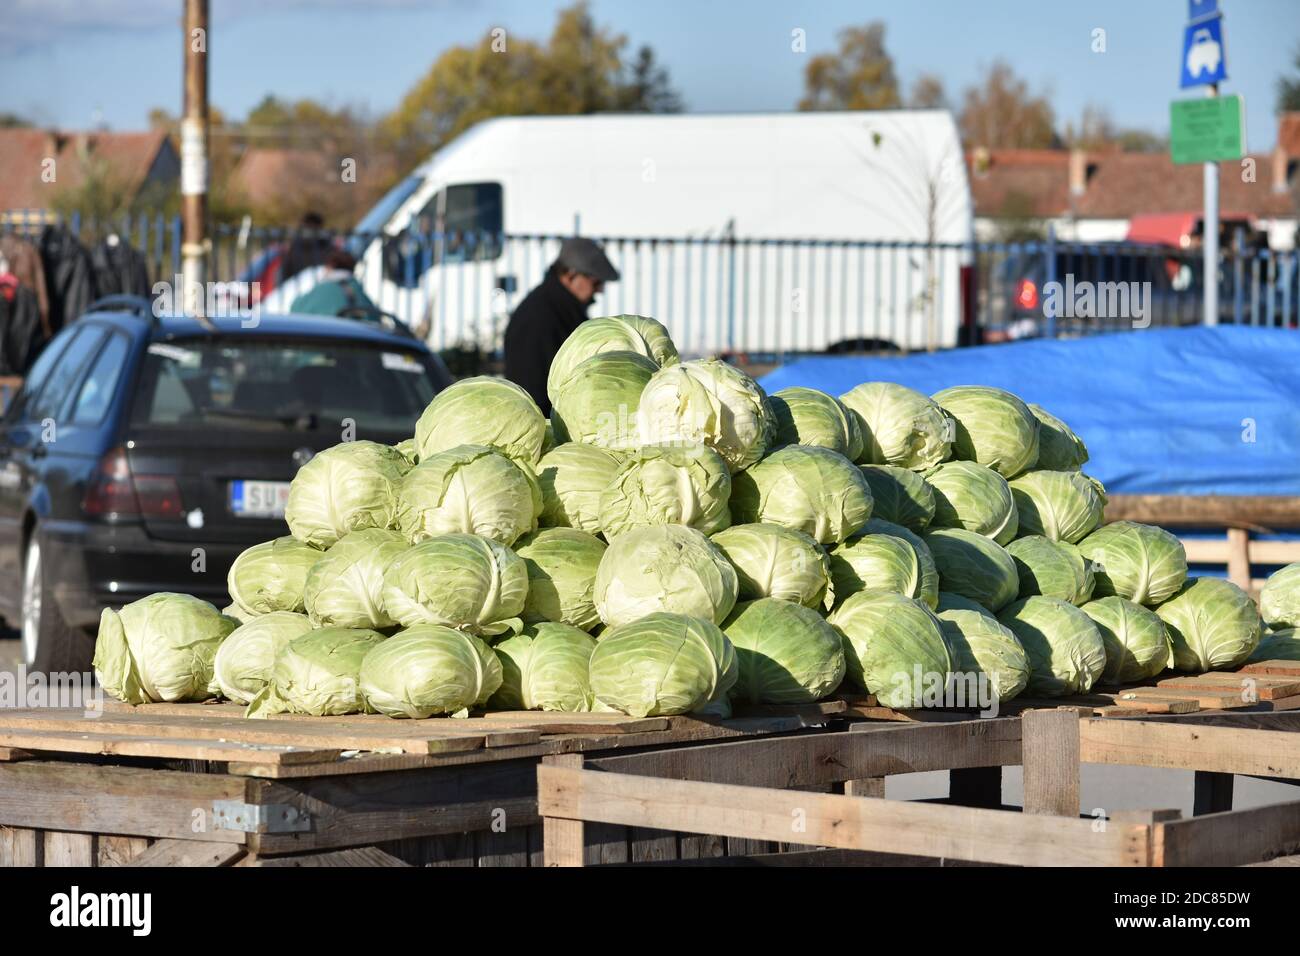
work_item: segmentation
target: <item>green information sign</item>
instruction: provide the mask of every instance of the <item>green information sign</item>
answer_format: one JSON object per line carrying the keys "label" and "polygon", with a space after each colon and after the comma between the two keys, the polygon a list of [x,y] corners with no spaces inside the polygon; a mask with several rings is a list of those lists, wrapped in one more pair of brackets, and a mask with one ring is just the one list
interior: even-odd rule
{"label": "green information sign", "polygon": [[1244,104],[1241,95],[1231,95],[1172,101],[1170,107],[1170,143],[1173,162],[1180,164],[1188,164],[1241,159],[1245,152]]}

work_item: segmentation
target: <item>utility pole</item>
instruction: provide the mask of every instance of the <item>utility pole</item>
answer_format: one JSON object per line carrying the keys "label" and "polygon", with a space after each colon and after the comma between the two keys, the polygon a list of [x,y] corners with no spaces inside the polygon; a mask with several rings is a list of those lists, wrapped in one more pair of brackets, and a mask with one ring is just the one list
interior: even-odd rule
{"label": "utility pole", "polygon": [[[1204,184],[1203,245],[1204,325],[1217,326],[1219,319],[1218,294],[1219,224],[1219,166],[1217,160],[1204,163]],[[1207,96],[1212,98],[1218,96],[1218,83],[1207,86]]]}
{"label": "utility pole", "polygon": [[182,262],[183,290],[176,300],[184,302],[184,313],[202,317],[204,313],[207,256],[210,246],[207,234],[208,150],[208,71],[207,58],[209,27],[209,0],[184,0],[184,108],[181,123]]}

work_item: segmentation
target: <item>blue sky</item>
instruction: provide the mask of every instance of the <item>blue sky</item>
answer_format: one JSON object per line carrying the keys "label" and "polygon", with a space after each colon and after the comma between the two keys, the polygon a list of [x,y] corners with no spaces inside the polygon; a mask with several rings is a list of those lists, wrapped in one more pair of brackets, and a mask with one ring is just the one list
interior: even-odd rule
{"label": "blue sky", "polygon": [[[896,0],[892,3],[834,0],[805,3],[771,0],[593,0],[596,20],[656,49],[691,111],[790,110],[800,95],[806,56],[833,49],[837,29],[879,18],[887,23],[887,44],[905,88],[923,71],[941,75],[953,102],[991,60],[1004,57],[1035,89],[1049,92],[1061,126],[1091,103],[1104,106],[1119,125],[1166,131],[1169,99],[1182,96],[1176,82],[1187,0],[988,0]],[[232,116],[243,116],[267,91],[286,98],[313,97],[334,105],[353,104],[377,114],[392,108],[444,47],[473,41],[497,25],[520,36],[545,37],[562,2],[526,0],[212,0],[211,101]],[[116,129],[143,128],[151,106],[179,110],[181,91],[180,0],[0,0],[0,110],[17,112],[41,123],[79,129],[101,121]],[[1246,98],[1249,147],[1256,152],[1271,148],[1275,138],[1275,84],[1300,41],[1300,4],[1293,0],[1219,0],[1225,15],[1229,78],[1224,90]],[[808,55],[792,53],[790,35],[796,27],[807,32]],[[1106,53],[1092,53],[1092,32],[1106,30]]]}

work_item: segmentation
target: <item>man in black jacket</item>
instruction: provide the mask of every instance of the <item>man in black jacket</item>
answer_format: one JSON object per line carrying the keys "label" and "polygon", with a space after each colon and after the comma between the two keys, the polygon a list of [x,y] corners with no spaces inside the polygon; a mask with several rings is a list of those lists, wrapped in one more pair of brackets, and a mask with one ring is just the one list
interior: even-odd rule
{"label": "man in black jacket", "polygon": [[584,238],[571,238],[564,241],[556,261],[549,268],[543,281],[522,300],[511,317],[504,337],[505,376],[529,392],[545,415],[550,413],[550,404],[545,387],[552,360],[564,341],[587,317],[587,309],[606,282],[617,281],[620,275],[595,242]]}

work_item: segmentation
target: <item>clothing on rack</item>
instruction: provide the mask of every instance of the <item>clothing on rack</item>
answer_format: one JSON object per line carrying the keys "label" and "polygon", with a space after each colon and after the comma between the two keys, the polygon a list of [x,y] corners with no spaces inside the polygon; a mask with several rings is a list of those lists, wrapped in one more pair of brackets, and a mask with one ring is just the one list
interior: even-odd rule
{"label": "clothing on rack", "polygon": [[[16,235],[7,233],[0,236],[0,260],[7,264],[8,269],[16,278],[19,284],[32,290],[37,300],[43,334],[45,338],[50,338],[50,308],[45,273],[39,251],[32,243]],[[0,272],[6,271],[0,267]]]}
{"label": "clothing on rack", "polygon": [[44,345],[45,339],[41,325],[38,302],[34,290],[20,283],[12,272],[0,272],[0,374],[24,376]]}
{"label": "clothing on rack", "polygon": [[116,294],[128,294],[148,297],[152,292],[145,257],[126,241],[116,234],[111,233],[95,247],[91,255],[94,278],[95,299]]}
{"label": "clothing on rack", "polygon": [[40,237],[39,248],[46,277],[50,311],[50,327],[53,334],[80,317],[95,297],[94,272],[91,255],[71,231],[59,224],[45,227]]}

